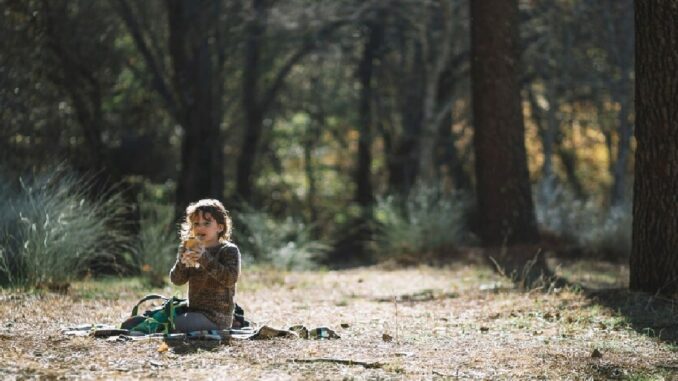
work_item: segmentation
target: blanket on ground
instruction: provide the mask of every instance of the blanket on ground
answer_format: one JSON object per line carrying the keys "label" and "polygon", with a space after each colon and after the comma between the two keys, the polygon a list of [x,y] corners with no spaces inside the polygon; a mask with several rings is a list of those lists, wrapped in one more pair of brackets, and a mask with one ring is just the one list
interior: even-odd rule
{"label": "blanket on ground", "polygon": [[82,324],[61,329],[63,334],[69,336],[92,336],[98,338],[105,338],[111,341],[124,341],[158,339],[163,339],[168,341],[181,340],[195,340],[228,341],[232,339],[248,340],[267,339],[278,337],[298,338],[319,340],[326,339],[339,339],[340,337],[335,331],[327,327],[320,327],[309,329],[302,325],[296,325],[286,329],[278,329],[265,325],[257,328],[253,327],[245,327],[240,329],[220,330],[207,330],[184,333],[171,333],[167,334],[161,333],[145,334],[140,332],[121,329],[111,325],[101,324]]}

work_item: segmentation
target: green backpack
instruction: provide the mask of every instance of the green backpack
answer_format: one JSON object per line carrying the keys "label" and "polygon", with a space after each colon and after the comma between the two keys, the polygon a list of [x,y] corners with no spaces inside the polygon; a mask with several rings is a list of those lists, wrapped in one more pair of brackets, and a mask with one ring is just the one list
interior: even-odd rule
{"label": "green backpack", "polygon": [[[175,296],[169,298],[156,294],[150,294],[143,297],[132,309],[131,317],[126,320],[121,324],[120,328],[129,330],[131,332],[138,332],[147,334],[156,333],[171,333],[175,328],[174,320],[177,315],[185,312],[188,304],[186,299],[179,298]],[[162,306],[149,310],[145,311],[142,315],[138,315],[138,310],[140,305],[148,300],[164,299]]]}

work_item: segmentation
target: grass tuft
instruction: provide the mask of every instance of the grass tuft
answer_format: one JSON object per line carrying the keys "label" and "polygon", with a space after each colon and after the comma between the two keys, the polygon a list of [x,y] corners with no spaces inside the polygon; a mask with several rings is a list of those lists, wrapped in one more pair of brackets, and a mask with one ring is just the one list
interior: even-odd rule
{"label": "grass tuft", "polygon": [[138,203],[140,210],[140,223],[137,257],[138,265],[144,278],[152,287],[162,287],[165,283],[165,277],[175,260],[178,246],[178,239],[173,228],[172,223],[174,216],[174,211],[171,205],[141,198]]}
{"label": "grass tuft", "polygon": [[126,232],[124,218],[125,206],[119,193],[112,190],[94,195],[92,179],[80,177],[61,167],[51,172],[20,179],[20,188],[14,189],[4,181],[0,182],[0,198],[4,201],[0,209],[0,284],[24,288],[60,285],[67,285],[72,280],[87,274],[93,264],[114,266],[121,252],[133,251],[131,235]]}

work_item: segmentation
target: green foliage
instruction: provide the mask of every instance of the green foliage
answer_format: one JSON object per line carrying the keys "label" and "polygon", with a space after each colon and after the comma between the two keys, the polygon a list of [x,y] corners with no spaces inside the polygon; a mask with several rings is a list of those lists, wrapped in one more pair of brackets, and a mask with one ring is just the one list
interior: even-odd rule
{"label": "green foliage", "polygon": [[440,252],[457,246],[463,242],[468,234],[467,219],[470,203],[469,198],[461,193],[451,194],[446,194],[437,186],[420,186],[415,187],[405,199],[392,196],[378,199],[375,210],[375,217],[377,225],[376,241],[377,245],[377,253],[382,257],[395,257]]}
{"label": "green foliage", "polygon": [[279,269],[292,270],[300,270],[313,268],[318,261],[330,250],[329,245],[312,237],[312,227],[295,218],[289,216],[282,220],[277,220],[264,212],[247,208],[237,216],[242,228],[234,228],[237,240],[241,247],[244,258],[257,263],[270,264]]}
{"label": "green foliage", "polygon": [[613,259],[629,258],[631,249],[632,209],[630,202],[610,208],[606,208],[592,200],[579,200],[567,188],[557,185],[548,186],[543,184],[538,187],[535,206],[536,210],[537,220],[542,227],[576,243],[587,251],[595,255]]}
{"label": "green foliage", "polygon": [[20,179],[20,190],[12,189],[5,181],[0,189],[0,198],[4,201],[0,207],[0,284],[16,287],[31,287],[54,284],[66,283],[88,272],[89,267],[94,263],[114,265],[118,254],[132,248],[132,238],[124,229],[125,222],[122,217],[124,205],[119,194],[113,191],[94,194],[92,181],[81,178],[61,168],[48,174],[37,175],[29,180]]}

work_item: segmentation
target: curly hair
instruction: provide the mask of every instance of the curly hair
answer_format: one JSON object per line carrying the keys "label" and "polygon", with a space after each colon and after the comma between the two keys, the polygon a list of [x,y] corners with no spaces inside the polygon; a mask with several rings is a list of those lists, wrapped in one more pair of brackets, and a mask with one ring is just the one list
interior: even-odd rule
{"label": "curly hair", "polygon": [[181,224],[180,233],[180,238],[183,242],[192,234],[192,220],[201,214],[209,213],[212,218],[219,224],[225,227],[218,235],[219,240],[220,242],[231,241],[232,221],[230,215],[221,202],[215,199],[202,199],[187,206],[185,214],[185,221]]}

